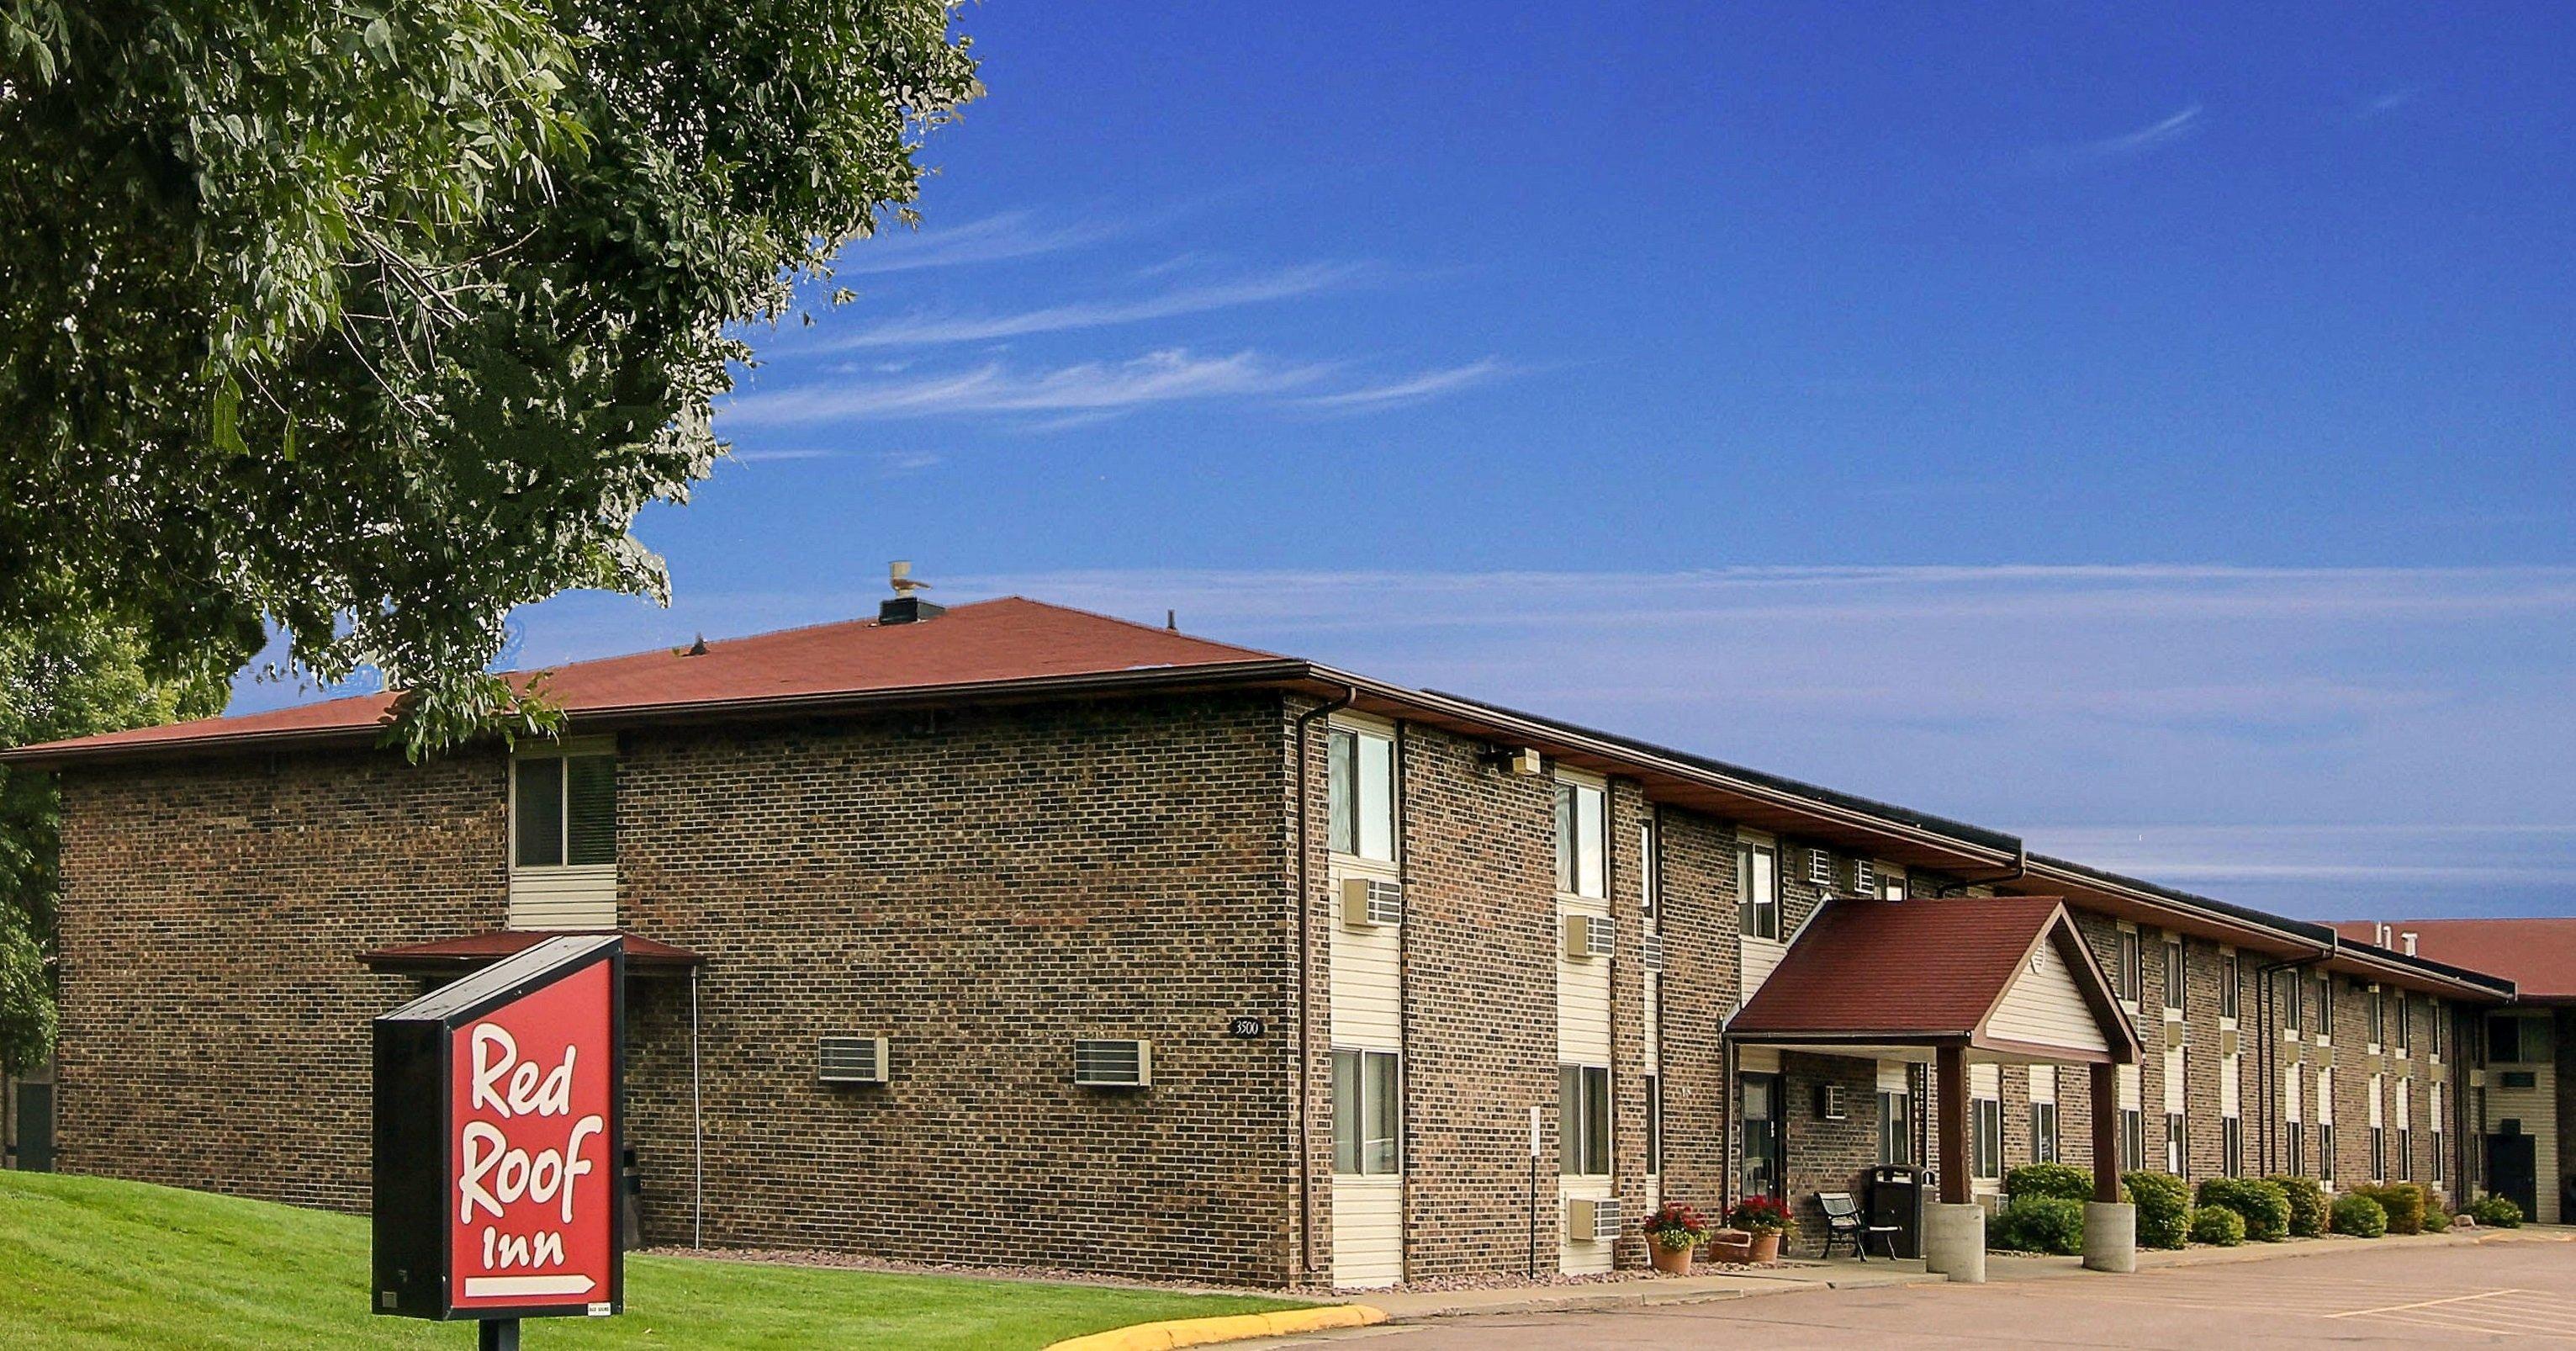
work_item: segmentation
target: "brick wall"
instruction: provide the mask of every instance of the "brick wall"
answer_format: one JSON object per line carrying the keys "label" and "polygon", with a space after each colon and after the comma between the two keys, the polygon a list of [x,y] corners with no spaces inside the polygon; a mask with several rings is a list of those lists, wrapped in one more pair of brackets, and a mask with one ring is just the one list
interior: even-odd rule
{"label": "brick wall", "polygon": [[1723,1073],[1719,1032],[1738,989],[1739,959],[1734,830],[1728,825],[1698,814],[1668,807],[1661,812],[1658,838],[1663,860],[1659,905],[1666,964],[1662,981],[1663,1086],[1665,1106],[1663,1193],[1667,1198],[1691,1203],[1713,1216],[1733,1194],[1729,1128],[1733,1101]]}
{"label": "brick wall", "polygon": [[[1788,1200],[1796,1220],[1796,1232],[1783,1242],[1786,1250],[1811,1255],[1821,1250],[1827,1236],[1818,1191],[1844,1191],[1866,1204],[1867,1173],[1879,1156],[1875,1061],[1792,1052],[1782,1055],[1782,1104],[1786,1159],[1784,1177]],[[1818,1111],[1818,1090],[1827,1085],[1840,1085],[1847,1109],[1843,1121],[1826,1120]]]}

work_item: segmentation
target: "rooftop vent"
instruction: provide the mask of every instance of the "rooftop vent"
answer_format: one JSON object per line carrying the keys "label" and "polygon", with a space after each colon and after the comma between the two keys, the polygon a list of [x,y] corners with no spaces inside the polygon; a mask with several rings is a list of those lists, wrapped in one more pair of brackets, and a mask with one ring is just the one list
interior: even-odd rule
{"label": "rooftop vent", "polygon": [[928,588],[930,584],[913,578],[909,560],[897,560],[889,563],[889,582],[896,595],[881,602],[878,622],[882,625],[907,624],[928,620],[944,613],[944,608],[915,596],[914,592]]}

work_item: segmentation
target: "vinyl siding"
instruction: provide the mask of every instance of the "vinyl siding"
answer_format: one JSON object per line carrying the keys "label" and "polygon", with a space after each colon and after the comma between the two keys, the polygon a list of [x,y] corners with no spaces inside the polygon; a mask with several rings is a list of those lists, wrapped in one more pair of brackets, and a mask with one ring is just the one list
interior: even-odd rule
{"label": "vinyl siding", "polygon": [[2003,997],[1987,1023],[1988,1035],[2011,1040],[2091,1051],[2107,1051],[2109,1046],[2062,955],[2050,944],[2042,944],[2038,969],[2023,968]]}
{"label": "vinyl siding", "polygon": [[612,929],[617,927],[617,870],[614,864],[512,870],[509,886],[509,927],[516,929]]}

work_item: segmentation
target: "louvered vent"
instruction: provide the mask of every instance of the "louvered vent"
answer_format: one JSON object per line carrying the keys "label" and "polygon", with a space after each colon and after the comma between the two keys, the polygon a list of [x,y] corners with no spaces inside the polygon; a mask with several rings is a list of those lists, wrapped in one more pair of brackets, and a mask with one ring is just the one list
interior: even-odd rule
{"label": "louvered vent", "polygon": [[1865,897],[1876,895],[1878,883],[1873,861],[1860,858],[1853,863],[1854,893]]}
{"label": "louvered vent", "polygon": [[1075,1083],[1080,1086],[1101,1087],[1148,1087],[1151,1082],[1151,1042],[1144,1040],[1100,1040],[1077,1040],[1075,1047]]}
{"label": "louvered vent", "polygon": [[824,1036],[819,1039],[818,1060],[818,1078],[821,1082],[839,1084],[881,1084],[887,1082],[887,1038],[863,1036]]}
{"label": "louvered vent", "polygon": [[1403,889],[1398,883],[1378,879],[1352,877],[1342,882],[1342,909],[1345,926],[1354,929],[1370,929],[1401,924],[1403,916]]}
{"label": "louvered vent", "polygon": [[1809,864],[1809,882],[1817,887],[1830,889],[1834,885],[1835,875],[1833,855],[1826,849],[1816,848],[1808,850]]}
{"label": "louvered vent", "polygon": [[1641,942],[1642,949],[1641,953],[1642,963],[1646,970],[1660,972],[1665,965],[1664,945],[1659,933],[1649,930],[1643,934]]}

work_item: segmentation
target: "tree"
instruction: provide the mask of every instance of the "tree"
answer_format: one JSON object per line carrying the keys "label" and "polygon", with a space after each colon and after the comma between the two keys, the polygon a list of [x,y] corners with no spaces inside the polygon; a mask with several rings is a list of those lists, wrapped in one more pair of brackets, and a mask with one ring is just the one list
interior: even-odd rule
{"label": "tree", "polygon": [[[228,695],[225,668],[201,659],[196,669],[173,679],[157,678],[148,668],[147,645],[137,633],[99,620],[78,603],[57,597],[51,607],[67,617],[32,628],[0,627],[0,747],[216,714]],[[56,852],[59,800],[50,774],[0,766],[0,1072],[23,1073],[49,1056],[55,1020],[49,958],[53,950],[59,877]]]}
{"label": "tree", "polygon": [[0,507],[0,631],[81,622],[79,604],[137,640],[145,668],[175,679],[213,654],[237,669],[274,625],[290,637],[293,663],[328,681],[370,664],[407,695],[402,734],[416,755],[498,723],[542,724],[543,705],[489,674],[511,608],[574,587],[663,595],[663,568],[629,533],[645,503],[682,500],[718,454],[710,411],[748,351],[741,326],[786,317],[843,244],[911,214],[921,137],[979,92],[969,48],[941,0],[0,0]]}

